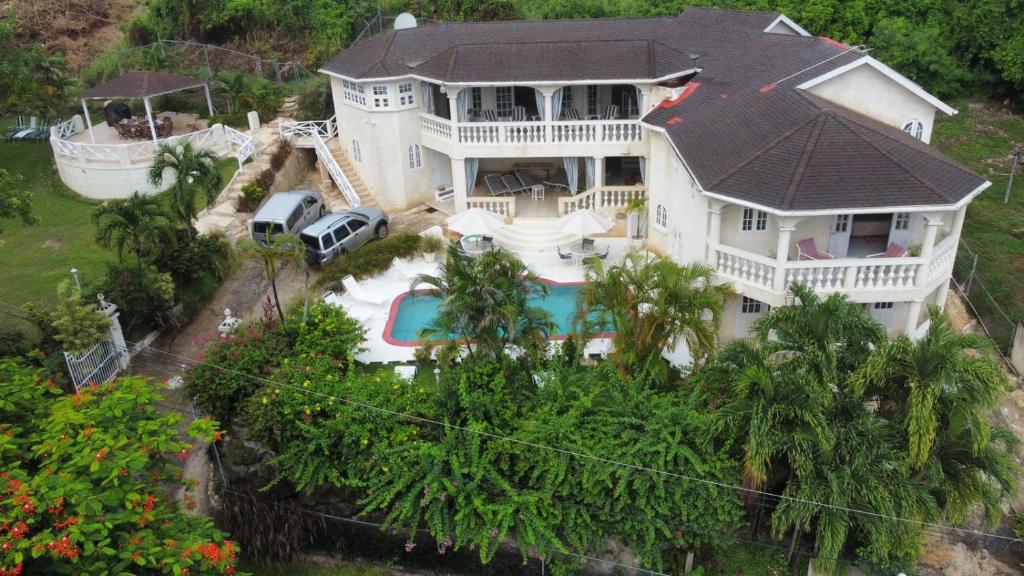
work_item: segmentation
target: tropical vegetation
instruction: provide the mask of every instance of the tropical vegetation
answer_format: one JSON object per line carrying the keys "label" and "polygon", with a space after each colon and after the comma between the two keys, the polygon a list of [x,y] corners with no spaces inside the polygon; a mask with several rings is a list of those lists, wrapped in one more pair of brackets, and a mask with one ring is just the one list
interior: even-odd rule
{"label": "tropical vegetation", "polygon": [[[329,501],[408,536],[407,552],[428,532],[439,553],[472,549],[487,564],[501,544],[515,545],[524,556],[543,556],[551,573],[575,573],[581,565],[576,554],[600,555],[608,546],[626,546],[642,565],[662,571],[680,570],[689,551],[703,564],[746,539],[814,557],[820,570],[833,571],[845,560],[887,571],[912,570],[928,523],[963,523],[981,508],[992,523],[1016,491],[1015,437],[987,419],[1009,386],[982,339],[956,332],[937,309],[923,339],[890,338],[862,307],[837,294],[823,299],[804,287],[793,287],[792,304],[772,309],[755,324],[751,338],[716,349],[717,317],[728,294],[706,270],[632,256],[618,266],[592,265],[580,323],[626,333],[619,345],[644,352],[595,362],[582,362],[579,351],[592,332],[584,329],[552,349],[538,345],[546,330],[527,299],[544,289],[513,255],[496,250],[485,264],[452,251],[437,277],[423,278],[442,304],[436,325],[424,335],[453,350],[410,381],[354,360],[365,336],[361,327],[338,307],[313,305],[307,322],[291,332],[269,319],[245,326],[231,338],[209,346],[205,364],[188,372],[185,388],[204,410],[232,424],[232,435],[268,448],[273,457],[261,476],[241,478],[253,495],[268,489],[276,502]],[[267,550],[268,535],[248,528],[256,519],[237,509],[224,526],[272,557],[288,556],[290,549]],[[660,350],[674,342],[693,345],[698,363],[686,374],[661,366]],[[617,299],[628,314],[601,312]],[[316,538],[312,534],[289,536],[291,544]]]}
{"label": "tropical vegetation", "polygon": [[189,141],[182,144],[163,143],[159,145],[154,162],[149,168],[148,179],[151,185],[160,186],[164,185],[165,171],[170,171],[173,175],[173,182],[170,187],[172,212],[182,225],[191,229],[191,224],[199,210],[196,201],[196,188],[204,197],[207,204],[211,204],[218,194],[223,183],[222,177],[216,169],[218,158],[216,153],[208,148],[194,149]]}
{"label": "tropical vegetation", "polygon": [[[235,574],[238,546],[213,526],[208,518],[187,513],[193,501],[190,480],[181,477],[180,461],[188,457],[192,444],[177,437],[180,416],[163,414],[156,407],[161,398],[154,384],[137,377],[126,377],[102,386],[92,386],[74,394],[63,394],[46,372],[12,359],[0,359],[0,522],[0,575],[133,573],[164,574]],[[189,426],[189,437],[206,443],[220,437],[215,420],[198,419]],[[183,500],[175,500],[174,489],[185,488]]]}

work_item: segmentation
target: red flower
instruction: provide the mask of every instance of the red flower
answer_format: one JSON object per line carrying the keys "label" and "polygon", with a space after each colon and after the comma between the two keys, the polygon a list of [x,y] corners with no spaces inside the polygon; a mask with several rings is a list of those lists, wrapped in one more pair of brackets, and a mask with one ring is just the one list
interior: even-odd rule
{"label": "red flower", "polygon": [[104,448],[99,450],[96,455],[95,458],[96,461],[101,461],[106,458],[109,452],[108,450]]}
{"label": "red flower", "polygon": [[224,574],[229,575],[229,576],[235,574],[235,567],[232,565],[228,565],[224,570]]}
{"label": "red flower", "polygon": [[177,459],[183,462],[187,460],[189,454],[187,450],[183,449],[177,454]]}

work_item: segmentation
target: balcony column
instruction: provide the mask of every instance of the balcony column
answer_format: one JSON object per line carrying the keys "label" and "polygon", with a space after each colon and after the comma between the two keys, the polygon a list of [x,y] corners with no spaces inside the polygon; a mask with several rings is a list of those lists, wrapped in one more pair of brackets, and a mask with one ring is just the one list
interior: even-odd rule
{"label": "balcony column", "polygon": [[452,181],[454,196],[454,204],[455,212],[461,212],[467,210],[467,202],[469,193],[466,175],[465,162],[465,158],[451,158]]}
{"label": "balcony column", "polygon": [[[955,212],[950,236],[955,239],[957,244],[954,248],[953,257],[954,262],[956,258],[956,253],[966,213],[967,206],[965,205]],[[948,294],[950,280],[948,280],[940,285],[936,297],[935,305],[944,310]]]}
{"label": "balcony column", "polygon": [[941,214],[937,213],[925,214],[926,224],[925,237],[923,241],[920,255],[922,259],[926,261],[930,260],[934,250],[935,242],[939,228],[942,224]]}
{"label": "balcony column", "polygon": [[459,115],[457,98],[459,90],[452,92],[452,88],[448,88],[447,96],[449,101],[449,114],[453,123],[458,123],[464,121],[457,116]]}
{"label": "balcony column", "polygon": [[777,218],[778,231],[776,251],[776,264],[773,282],[773,289],[777,292],[784,292],[786,288],[786,266],[790,245],[791,235],[800,219],[788,218]]}
{"label": "balcony column", "polygon": [[922,308],[922,301],[910,301],[908,308],[908,313],[903,332],[909,336],[917,329],[917,320]]}
{"label": "balcony column", "polygon": [[717,258],[718,254],[717,247],[720,243],[721,239],[721,212],[724,206],[723,202],[716,200],[709,200],[708,211],[710,215],[710,221],[708,234],[707,259],[708,264],[714,268],[717,268],[718,264]]}
{"label": "balcony column", "polygon": [[541,87],[536,87],[537,90],[540,90],[543,96],[544,108],[543,121],[547,123],[553,121],[555,118],[553,108],[553,95],[556,90],[558,90],[558,87],[546,86]]}
{"label": "balcony column", "polygon": [[605,158],[594,156],[595,161],[594,188],[599,189],[605,186]]}

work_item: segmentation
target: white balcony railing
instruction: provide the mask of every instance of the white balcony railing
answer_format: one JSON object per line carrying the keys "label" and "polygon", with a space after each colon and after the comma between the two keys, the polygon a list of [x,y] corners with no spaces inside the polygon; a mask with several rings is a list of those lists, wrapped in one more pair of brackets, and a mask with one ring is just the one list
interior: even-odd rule
{"label": "white balcony railing", "polygon": [[467,200],[467,208],[481,208],[509,218],[514,218],[516,214],[516,206],[515,197],[469,197]]}
{"label": "white balcony railing", "polygon": [[635,198],[642,198],[646,196],[647,190],[645,186],[605,186],[592,189],[574,196],[558,198],[558,214],[563,215],[581,209],[587,209],[598,211],[605,208],[612,209],[623,209]]}
{"label": "white balcony railing", "polygon": [[125,166],[151,163],[160,144],[179,145],[190,142],[195,149],[209,148],[225,155],[233,152],[240,165],[255,153],[255,142],[251,136],[221,124],[217,124],[209,128],[171,137],[123,144],[95,144],[88,142],[74,142],[68,138],[80,132],[69,121],[53,127],[50,140],[56,160],[66,159],[89,163],[115,163]]}
{"label": "white balcony railing", "polygon": [[337,124],[336,117],[332,117],[326,120],[295,122],[282,122],[279,126],[279,133],[281,138],[290,142],[296,147],[313,148],[314,144],[311,136],[315,133],[319,135],[323,141],[328,141],[337,136]]}
{"label": "white balcony railing", "polygon": [[716,255],[714,265],[719,275],[725,278],[765,290],[778,292],[787,290],[794,284],[804,284],[815,290],[826,291],[893,291],[917,289],[949,273],[956,247],[956,238],[948,237],[935,246],[931,258],[912,257],[896,258],[849,258],[825,260],[799,260],[780,263],[775,259],[727,246],[717,245],[711,247]]}
{"label": "white balcony railing", "polygon": [[426,113],[420,113],[421,129],[425,134],[453,143],[465,145],[571,144],[628,144],[642,142],[644,138],[644,131],[638,120],[601,120],[544,122],[540,121],[508,122],[456,122]]}

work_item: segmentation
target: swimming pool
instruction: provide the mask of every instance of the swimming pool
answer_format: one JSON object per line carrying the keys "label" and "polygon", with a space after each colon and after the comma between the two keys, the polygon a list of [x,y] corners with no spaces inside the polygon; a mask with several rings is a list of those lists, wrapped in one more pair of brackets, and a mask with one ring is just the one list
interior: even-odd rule
{"label": "swimming pool", "polygon": [[[383,336],[385,341],[391,344],[401,346],[419,346],[419,334],[422,329],[430,326],[436,316],[441,299],[437,297],[420,294],[414,296],[407,292],[396,298],[391,307],[391,311]],[[546,280],[542,280],[548,287],[548,294],[543,297],[534,297],[530,299],[531,303],[549,311],[556,326],[556,337],[563,337],[572,331],[572,324],[575,313],[578,294],[583,285],[582,283],[561,284]]]}

